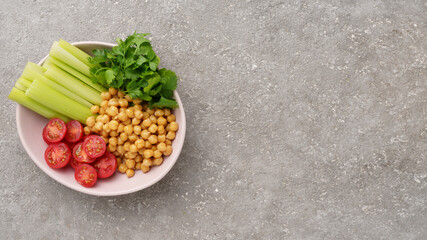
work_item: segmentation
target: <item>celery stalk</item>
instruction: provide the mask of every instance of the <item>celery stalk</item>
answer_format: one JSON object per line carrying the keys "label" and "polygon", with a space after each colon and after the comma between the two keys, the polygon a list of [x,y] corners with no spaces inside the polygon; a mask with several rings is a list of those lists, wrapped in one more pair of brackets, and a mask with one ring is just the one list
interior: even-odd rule
{"label": "celery stalk", "polygon": [[44,84],[37,79],[35,79],[30,87],[26,90],[26,95],[34,100],[47,107],[52,109],[57,112],[66,116],[72,119],[78,120],[80,122],[84,124],[87,118],[92,115],[90,109],[80,104],[68,97],[58,92],[52,88]]}
{"label": "celery stalk", "polygon": [[54,57],[66,63],[88,77],[90,76],[90,67],[84,63],[67,51],[61,47],[60,47],[58,42],[55,41],[52,46],[49,54]]}
{"label": "celery stalk", "polygon": [[13,87],[8,97],[10,99],[37,113],[49,119],[55,118],[59,118],[66,122],[70,121],[70,119],[69,118],[50,109],[44,106],[25,95],[25,92],[19,90]]}
{"label": "celery stalk", "polygon": [[45,71],[45,76],[58,83],[75,93],[78,93],[81,97],[94,104],[100,105],[102,99],[99,92],[80,81],[76,78],[59,68],[54,65],[49,65],[46,72]]}
{"label": "celery stalk", "polygon": [[22,78],[20,78],[16,81],[18,82],[25,87],[25,91],[31,84],[31,83],[32,82],[27,79],[20,77]]}
{"label": "celery stalk", "polygon": [[47,60],[48,60],[46,67],[46,70],[49,65],[53,64],[59,67],[70,74],[79,79],[83,82],[100,92],[104,92],[108,90],[99,84],[94,83],[87,77],[83,74],[71,67],[70,66],[54,57],[50,56]]}
{"label": "celery stalk", "polygon": [[61,85],[43,76],[37,76],[35,79],[52,88],[70,98],[86,107],[92,107],[93,104],[92,104],[78,95],[73,92],[72,92]]}
{"label": "celery stalk", "polygon": [[59,42],[59,46],[61,47],[70,53],[82,62],[88,66],[91,67],[94,65],[90,63],[88,59],[90,56],[85,52],[74,46],[62,39],[60,39]]}
{"label": "celery stalk", "polygon": [[35,75],[43,75],[44,73],[44,71],[42,67],[34,63],[30,62],[28,62],[24,69],[22,74],[21,77],[31,81],[33,80]]}
{"label": "celery stalk", "polygon": [[15,87],[20,90],[23,91],[25,91],[27,88],[18,82],[15,82]]}

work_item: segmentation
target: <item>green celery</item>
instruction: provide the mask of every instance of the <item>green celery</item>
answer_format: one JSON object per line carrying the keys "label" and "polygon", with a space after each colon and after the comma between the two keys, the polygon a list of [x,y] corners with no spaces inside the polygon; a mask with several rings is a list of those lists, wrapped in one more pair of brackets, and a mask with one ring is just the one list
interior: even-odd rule
{"label": "green celery", "polygon": [[35,75],[43,75],[44,73],[44,71],[42,67],[34,63],[30,62],[28,62],[24,69],[22,74],[21,77],[31,81],[33,80]]}
{"label": "green celery", "polygon": [[73,76],[59,68],[54,65],[49,65],[46,72],[45,71],[45,76],[58,83],[75,93],[78,93],[81,97],[94,104],[99,105],[102,100],[99,92],[87,85],[82,82]]}
{"label": "green celery", "polygon": [[22,78],[20,78],[16,81],[18,82],[25,87],[25,91],[31,84],[31,83],[32,82],[27,79],[20,77]]}
{"label": "green celery", "polygon": [[49,119],[55,118],[59,118],[66,122],[70,121],[71,119],[50,109],[35,101],[27,96],[26,96],[24,91],[21,91],[13,87],[8,97],[10,99],[37,113]]}
{"label": "green celery", "polygon": [[68,97],[81,104],[85,106],[90,108],[93,104],[84,99],[80,96],[69,90],[64,87],[56,82],[47,78],[43,76],[38,76],[34,79],[38,80],[43,83]]}
{"label": "green celery", "polygon": [[66,63],[88,77],[90,77],[90,67],[84,63],[67,51],[61,47],[60,47],[58,42],[56,41],[55,41],[52,46],[49,54],[54,57]]}
{"label": "green celery", "polygon": [[71,67],[70,66],[54,57],[50,56],[47,60],[49,61],[46,64],[46,70],[49,65],[53,64],[59,67],[70,74],[79,79],[83,82],[100,92],[104,92],[108,90],[99,84],[94,83],[87,77],[83,74]]}
{"label": "green celery", "polygon": [[23,91],[25,91],[27,88],[18,82],[15,82],[15,87],[20,90]]}
{"label": "green celery", "polygon": [[94,65],[90,63],[88,59],[90,56],[85,52],[62,39],[60,39],[59,42],[59,46],[61,47],[70,53],[77,58],[82,62],[88,66],[91,67]]}
{"label": "green celery", "polygon": [[92,115],[90,108],[86,107],[48,86],[44,84],[37,79],[35,79],[30,87],[26,90],[26,95],[39,103],[48,107],[72,119],[77,120],[85,125],[86,118]]}

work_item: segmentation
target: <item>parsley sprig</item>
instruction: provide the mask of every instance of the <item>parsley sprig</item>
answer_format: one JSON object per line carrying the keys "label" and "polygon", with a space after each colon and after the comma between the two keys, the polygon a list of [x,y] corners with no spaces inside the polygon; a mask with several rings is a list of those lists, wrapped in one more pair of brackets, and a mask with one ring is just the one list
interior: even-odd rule
{"label": "parsley sprig", "polygon": [[94,57],[89,58],[89,62],[95,65],[90,69],[92,82],[101,84],[106,87],[112,87],[122,89],[134,99],[138,98],[149,102],[149,108],[177,108],[178,104],[173,98],[173,92],[177,86],[177,75],[172,71],[164,68],[158,69],[160,59],[153,50],[150,42],[146,37],[149,33],[135,33],[127,37],[124,41],[119,38],[116,40],[118,45],[111,49],[97,49],[93,50]]}

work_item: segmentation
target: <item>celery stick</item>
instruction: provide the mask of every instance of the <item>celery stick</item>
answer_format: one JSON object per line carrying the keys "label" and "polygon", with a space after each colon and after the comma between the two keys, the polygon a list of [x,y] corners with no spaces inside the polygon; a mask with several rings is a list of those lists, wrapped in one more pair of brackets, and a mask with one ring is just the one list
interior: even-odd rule
{"label": "celery stick", "polygon": [[62,39],[60,39],[59,42],[59,46],[61,47],[70,53],[88,66],[91,67],[94,65],[90,63],[88,59],[90,56],[85,52],[74,46]]}
{"label": "celery stick", "polygon": [[90,77],[90,67],[84,63],[67,51],[59,46],[59,43],[55,41],[52,46],[49,54],[54,57],[66,63],[88,77]]}
{"label": "celery stick", "polygon": [[30,81],[27,79],[20,77],[22,78],[20,78],[16,81],[18,82],[25,87],[26,90],[31,84],[31,81]]}
{"label": "celery stick", "polygon": [[70,121],[70,119],[69,118],[50,109],[44,106],[25,95],[25,92],[19,90],[13,87],[8,97],[10,99],[37,113],[49,119],[54,118],[59,118],[66,122]]}
{"label": "celery stick", "polygon": [[73,92],[72,92],[61,85],[43,76],[41,77],[37,76],[35,79],[63,94],[68,97],[81,104],[85,106],[90,108],[94,104],[92,104],[78,95]]}
{"label": "celery stick", "polygon": [[26,95],[36,101],[72,119],[78,120],[80,122],[84,124],[87,118],[92,115],[90,109],[80,104],[66,96],[58,92],[52,88],[44,84],[37,79],[35,79],[30,87],[26,90]]}
{"label": "celery stick", "polygon": [[81,97],[94,104],[100,105],[101,101],[101,97],[99,92],[80,81],[76,78],[59,68],[54,65],[50,65],[44,75],[75,93],[78,93]]}
{"label": "celery stick", "polygon": [[108,90],[99,84],[94,83],[87,77],[83,74],[71,67],[70,66],[54,57],[51,56],[47,59],[49,60],[47,64],[53,64],[59,67],[88,85],[100,92],[104,92]]}
{"label": "celery stick", "polygon": [[21,77],[31,81],[33,80],[35,75],[43,75],[44,73],[44,71],[42,67],[34,63],[30,62],[28,62],[24,69],[22,74]]}
{"label": "celery stick", "polygon": [[15,87],[20,90],[23,91],[25,91],[27,88],[18,82],[15,82]]}

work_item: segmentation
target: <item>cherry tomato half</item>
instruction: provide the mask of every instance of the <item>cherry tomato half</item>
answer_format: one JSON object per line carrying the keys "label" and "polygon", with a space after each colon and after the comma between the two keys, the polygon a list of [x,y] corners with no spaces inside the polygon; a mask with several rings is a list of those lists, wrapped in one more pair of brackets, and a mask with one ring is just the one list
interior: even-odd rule
{"label": "cherry tomato half", "polygon": [[60,142],[65,136],[67,129],[65,124],[64,121],[58,118],[52,118],[44,128],[42,134],[44,141],[49,144],[49,143],[53,143]]}
{"label": "cherry tomato half", "polygon": [[74,146],[73,151],[72,153],[75,160],[82,163],[91,163],[95,161],[97,159],[89,157],[83,149],[83,142],[79,142],[81,143],[78,143]]}
{"label": "cherry tomato half", "polygon": [[71,151],[69,147],[64,143],[53,143],[48,146],[45,152],[44,156],[47,164],[52,168],[61,168],[67,165],[67,164],[70,160],[71,156]]}
{"label": "cherry tomato half", "polygon": [[69,121],[66,125],[67,129],[66,135],[65,133],[65,138],[69,143],[77,142],[82,138],[84,133],[82,124],[76,120],[71,120],[73,121]]}
{"label": "cherry tomato half", "polygon": [[74,169],[75,169],[81,165],[82,164],[84,163],[78,162],[73,156],[70,160],[70,166]]}
{"label": "cherry tomato half", "polygon": [[98,174],[98,178],[107,178],[114,174],[117,167],[117,161],[114,155],[107,151],[91,165],[96,169]]}
{"label": "cherry tomato half", "polygon": [[79,184],[80,184],[85,187],[92,187],[95,183],[97,180],[97,173],[95,169],[95,168],[88,164],[82,164],[76,168],[75,171],[75,178]]}
{"label": "cherry tomato half", "polygon": [[97,158],[101,156],[105,153],[106,149],[106,144],[104,140],[99,136],[95,135],[90,135],[84,140],[83,145],[83,149],[89,157],[93,158]]}

